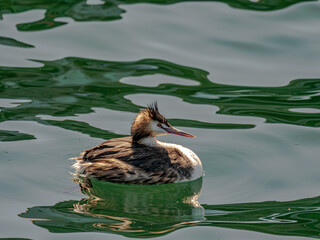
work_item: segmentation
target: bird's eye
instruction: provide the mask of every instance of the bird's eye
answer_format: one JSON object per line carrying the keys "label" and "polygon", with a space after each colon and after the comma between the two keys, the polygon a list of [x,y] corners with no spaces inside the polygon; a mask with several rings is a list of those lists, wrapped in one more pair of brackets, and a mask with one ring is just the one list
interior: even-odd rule
{"label": "bird's eye", "polygon": [[162,125],[159,123],[156,125],[161,128],[162,128]]}

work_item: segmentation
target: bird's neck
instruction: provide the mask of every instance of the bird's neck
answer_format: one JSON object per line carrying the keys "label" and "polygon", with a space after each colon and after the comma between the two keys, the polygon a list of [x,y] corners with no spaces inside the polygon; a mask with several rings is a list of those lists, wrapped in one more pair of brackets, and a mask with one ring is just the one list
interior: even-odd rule
{"label": "bird's neck", "polygon": [[140,144],[151,147],[159,147],[159,142],[156,138],[152,137],[146,137],[141,139],[137,142]]}

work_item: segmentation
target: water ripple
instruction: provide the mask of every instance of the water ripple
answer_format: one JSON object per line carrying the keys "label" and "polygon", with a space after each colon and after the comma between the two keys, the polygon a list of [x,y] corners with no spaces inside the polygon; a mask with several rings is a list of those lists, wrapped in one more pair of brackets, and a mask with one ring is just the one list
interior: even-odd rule
{"label": "water ripple", "polygon": [[[43,19],[40,19],[34,22],[17,24],[17,29],[20,31],[35,31],[51,29],[60,26],[67,24],[67,22],[59,19],[60,18],[71,18],[76,21],[110,21],[119,20],[126,11],[119,6],[126,5],[146,3],[151,4],[160,4],[164,5],[187,2],[193,2],[189,0],[169,0],[165,1],[155,0],[145,0],[141,1],[133,0],[116,0],[106,1],[102,4],[89,4],[84,0],[73,0],[51,1],[47,0],[39,2],[38,0],[31,0],[27,4],[21,1],[13,1],[0,3],[0,20],[4,14],[23,12],[33,10],[41,10],[45,9],[45,15]],[[316,0],[288,0],[284,1],[270,0],[257,1],[245,0],[205,0],[202,2],[222,2],[228,4],[231,8],[259,11],[273,11],[285,8],[297,3],[314,1]]]}
{"label": "water ripple", "polygon": [[319,231],[320,197],[309,198],[284,202],[264,202],[217,205],[199,204],[197,200],[200,194],[202,183],[201,179],[191,182],[175,184],[152,186],[132,186],[96,181],[92,181],[93,187],[89,186],[86,179],[79,179],[83,192],[90,197],[77,201],[73,200],[60,202],[52,206],[37,206],[30,208],[19,216],[24,218],[37,219],[32,221],[35,225],[47,229],[51,232],[100,232],[117,234],[135,238],[156,237],[161,236],[182,228],[197,226],[219,227],[254,231],[276,235],[310,237],[319,238]]}
{"label": "water ripple", "polygon": [[[2,80],[0,84],[1,98],[16,100],[29,100],[23,102],[15,107],[0,107],[0,121],[21,120],[32,121],[60,127],[74,131],[80,131],[91,136],[99,136],[107,137],[111,134],[104,130],[92,127],[86,123],[74,121],[43,121],[37,115],[62,116],[74,116],[78,114],[85,114],[93,112],[93,108],[102,108],[130,112],[137,112],[142,106],[136,105],[124,97],[131,94],[156,94],[177,97],[190,104],[200,104],[218,106],[217,114],[263,118],[269,123],[280,123],[312,127],[320,127],[319,121],[320,83],[319,79],[299,79],[291,81],[287,86],[279,87],[261,87],[222,85],[211,82],[208,78],[208,72],[200,69],[176,64],[171,62],[155,59],[145,59],[133,62],[115,62],[71,57],[52,61],[40,61],[44,66],[36,68],[0,67],[0,72]],[[157,86],[138,86],[121,82],[122,78],[149,76],[151,80],[154,75],[159,79],[159,75],[191,80],[199,84],[194,86],[170,83],[163,83]],[[243,129],[255,127],[251,124],[223,123],[202,122],[196,119],[172,119],[177,126],[186,126],[198,128],[237,129]],[[292,111],[292,109],[314,109],[314,113],[302,111]]]}

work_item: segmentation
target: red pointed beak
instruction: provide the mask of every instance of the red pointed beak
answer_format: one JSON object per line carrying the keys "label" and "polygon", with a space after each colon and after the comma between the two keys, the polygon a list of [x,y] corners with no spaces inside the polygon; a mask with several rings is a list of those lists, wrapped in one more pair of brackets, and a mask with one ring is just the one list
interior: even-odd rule
{"label": "red pointed beak", "polygon": [[165,128],[165,129],[169,134],[173,134],[181,136],[195,138],[195,136],[188,133],[172,127],[170,128]]}

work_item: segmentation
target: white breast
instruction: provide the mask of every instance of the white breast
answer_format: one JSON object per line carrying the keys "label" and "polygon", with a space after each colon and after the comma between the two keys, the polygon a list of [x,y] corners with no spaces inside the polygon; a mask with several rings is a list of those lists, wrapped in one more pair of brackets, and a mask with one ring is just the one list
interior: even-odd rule
{"label": "white breast", "polygon": [[141,143],[146,145],[148,146],[152,146],[171,147],[178,148],[183,155],[190,160],[191,160],[194,170],[190,179],[184,179],[180,181],[182,182],[187,181],[191,181],[199,178],[203,176],[203,169],[202,164],[198,156],[191,150],[180,145],[171,143],[167,143],[159,141],[157,139],[150,137],[151,138],[146,138],[141,141]]}
{"label": "white breast", "polygon": [[162,143],[165,144],[168,146],[174,147],[179,149],[185,157],[191,160],[194,170],[190,179],[184,179],[180,182],[188,181],[191,181],[199,178],[203,176],[203,169],[202,164],[198,156],[191,150],[187,148],[177,144],[167,143]]}

